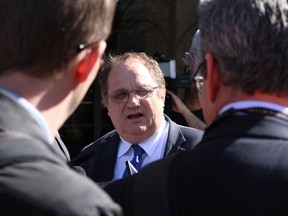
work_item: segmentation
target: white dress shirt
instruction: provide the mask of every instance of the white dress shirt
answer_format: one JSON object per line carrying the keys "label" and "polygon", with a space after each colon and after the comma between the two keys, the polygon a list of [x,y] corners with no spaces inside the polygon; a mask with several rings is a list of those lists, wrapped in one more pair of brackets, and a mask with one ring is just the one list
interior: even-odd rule
{"label": "white dress shirt", "polygon": [[[158,131],[153,134],[153,136],[152,136],[143,142],[137,144],[145,151],[142,156],[142,167],[152,162],[160,159],[163,157],[167,141],[169,126],[169,124],[165,119]],[[130,148],[132,144],[127,142],[121,136],[120,138],[121,140],[119,146],[117,158],[115,167],[114,172],[114,180],[122,178],[124,171],[126,168],[125,162],[129,160],[130,161],[132,160],[134,156],[134,152],[132,148]]]}

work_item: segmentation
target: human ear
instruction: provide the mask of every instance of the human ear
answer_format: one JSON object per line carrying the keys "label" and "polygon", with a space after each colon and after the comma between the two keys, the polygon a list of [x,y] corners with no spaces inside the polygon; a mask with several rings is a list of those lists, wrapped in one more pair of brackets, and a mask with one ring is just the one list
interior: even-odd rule
{"label": "human ear", "polygon": [[78,82],[82,82],[86,80],[89,74],[94,70],[99,70],[101,61],[102,61],[102,55],[103,55],[106,48],[106,42],[104,41],[99,41],[98,43],[93,46],[87,48],[82,51],[79,55],[82,55],[82,57],[80,61],[78,63],[76,67],[76,71],[75,76],[76,74],[76,79]]}
{"label": "human ear", "polygon": [[207,71],[207,84],[208,98],[210,101],[211,102],[215,102],[218,93],[220,88],[221,81],[221,77],[218,69],[216,60],[213,54],[208,52],[208,53],[205,54],[206,67]]}
{"label": "human ear", "polygon": [[166,93],[166,88],[163,84],[163,86],[159,87],[158,92],[156,89],[159,98],[162,102],[162,106],[165,107]]}

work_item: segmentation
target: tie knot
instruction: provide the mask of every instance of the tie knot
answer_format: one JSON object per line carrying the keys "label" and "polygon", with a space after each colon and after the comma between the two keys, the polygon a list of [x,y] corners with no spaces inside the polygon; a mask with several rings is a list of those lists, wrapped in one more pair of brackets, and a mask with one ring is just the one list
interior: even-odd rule
{"label": "tie knot", "polygon": [[144,150],[137,144],[133,144],[132,147],[134,150],[134,155],[135,155],[139,156],[143,154]]}

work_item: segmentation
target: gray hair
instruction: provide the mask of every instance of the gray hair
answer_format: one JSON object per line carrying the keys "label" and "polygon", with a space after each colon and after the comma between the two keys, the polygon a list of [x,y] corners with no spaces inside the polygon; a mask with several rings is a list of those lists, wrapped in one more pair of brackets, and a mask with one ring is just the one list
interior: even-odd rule
{"label": "gray hair", "polygon": [[152,79],[160,86],[166,85],[164,75],[160,67],[158,62],[150,56],[143,52],[134,52],[130,51],[132,52],[127,52],[123,54],[118,55],[114,55],[111,53],[108,57],[108,61],[103,69],[99,72],[97,77],[99,82],[101,91],[102,103],[104,104],[107,99],[108,95],[108,79],[111,71],[114,66],[120,63],[134,62],[138,62],[144,65],[148,70],[151,75]]}
{"label": "gray hair", "polygon": [[286,0],[208,0],[200,0],[199,7],[199,12],[200,18],[199,27],[201,31],[201,40],[200,44],[202,56],[208,52],[212,53],[216,60],[218,68],[221,74],[224,85],[236,87],[241,89],[249,94],[253,94],[256,90],[267,93],[271,93],[284,96],[288,94],[288,66],[287,62],[288,56],[288,20],[287,16],[288,12],[288,4]]}
{"label": "gray hair", "polygon": [[198,69],[199,65],[203,62],[203,58],[200,52],[200,32],[198,29],[193,37],[190,50],[184,54],[183,60],[188,69],[194,74],[197,69]]}

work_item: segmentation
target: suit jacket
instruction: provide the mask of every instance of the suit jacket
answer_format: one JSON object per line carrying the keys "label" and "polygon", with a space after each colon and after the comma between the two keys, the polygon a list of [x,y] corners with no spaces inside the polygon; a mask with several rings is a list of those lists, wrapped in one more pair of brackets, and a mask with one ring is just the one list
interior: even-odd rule
{"label": "suit jacket", "polygon": [[288,215],[288,121],[270,116],[251,114],[253,115],[232,115],[222,116],[207,128],[201,142],[191,151],[182,152],[151,164],[144,168],[137,174],[122,180],[116,181],[106,186],[106,190],[116,202],[120,203],[126,216],[134,215],[141,216],[164,216],[213,215]]}
{"label": "suit jacket", "polygon": [[[81,153],[72,161],[73,165],[80,165],[85,170],[87,175],[93,180],[98,183],[109,181],[113,180],[114,171],[114,167],[116,162],[117,156],[120,140],[119,134],[114,130],[113,130],[100,138],[93,143],[83,149]],[[165,119],[169,122],[169,132],[167,140],[166,147],[164,152],[164,156],[180,151],[192,149],[202,139],[203,131],[196,129],[179,125],[172,121],[169,117],[165,115]]]}
{"label": "suit jacket", "polygon": [[1,215],[76,215],[103,215],[121,215],[121,210],[100,187],[86,177],[74,171],[67,165],[67,161],[60,152],[47,142],[44,133],[36,122],[25,109],[4,95],[0,93],[0,193]]}

